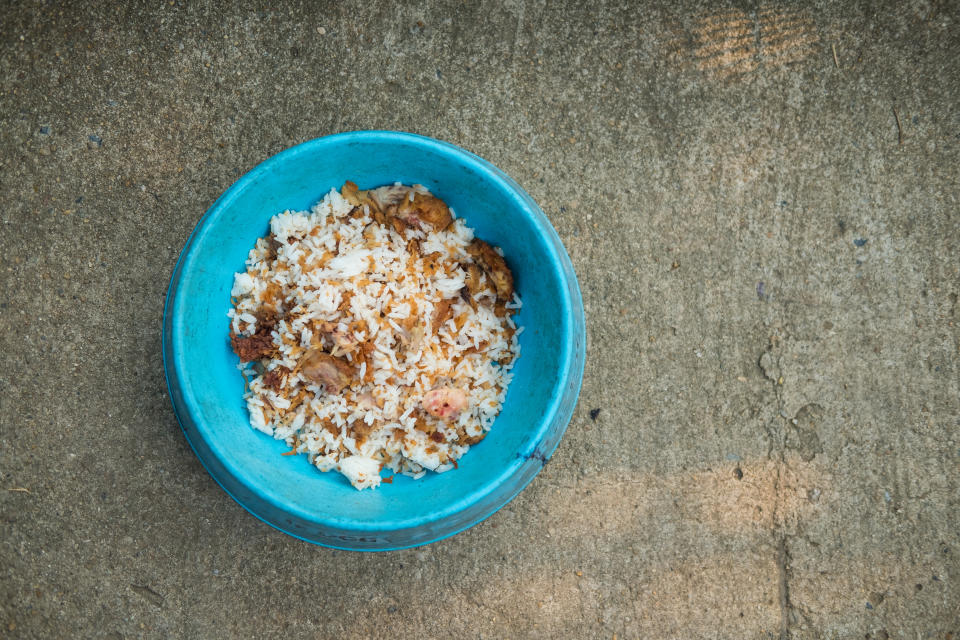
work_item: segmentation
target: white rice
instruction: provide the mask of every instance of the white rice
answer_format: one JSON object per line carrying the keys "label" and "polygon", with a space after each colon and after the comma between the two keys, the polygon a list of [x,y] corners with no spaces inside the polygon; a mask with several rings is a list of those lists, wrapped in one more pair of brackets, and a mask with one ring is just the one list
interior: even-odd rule
{"label": "white rice", "polygon": [[[275,355],[240,366],[248,383],[245,398],[252,428],[286,441],[292,452],[305,454],[321,471],[338,470],[358,489],[380,485],[382,473],[422,477],[427,470],[442,472],[452,469],[473,444],[488,432],[501,408],[519,350],[519,332],[510,316],[522,305],[518,296],[499,307],[492,284],[475,295],[470,303],[462,298],[467,268],[473,261],[466,249],[475,236],[461,217],[440,232],[406,228],[402,232],[375,222],[367,206],[356,210],[336,189],[309,211],[285,211],[270,219],[271,235],[258,241],[246,260],[246,271],[234,275],[231,333],[241,338],[255,335],[267,309],[278,317],[271,334]],[[332,395],[300,373],[300,361],[309,349],[318,348],[347,360],[355,369],[348,387]],[[468,406],[456,417],[445,421],[425,413],[422,403],[427,391],[446,385],[466,392]],[[432,327],[433,310],[446,299],[453,310],[443,327]],[[268,372],[286,374],[278,391],[264,381]],[[435,252],[441,254],[434,273],[422,257]],[[408,189],[410,198],[427,189],[397,185],[391,189]],[[419,328],[423,336],[418,344],[413,337]],[[355,344],[367,343],[370,356]]]}

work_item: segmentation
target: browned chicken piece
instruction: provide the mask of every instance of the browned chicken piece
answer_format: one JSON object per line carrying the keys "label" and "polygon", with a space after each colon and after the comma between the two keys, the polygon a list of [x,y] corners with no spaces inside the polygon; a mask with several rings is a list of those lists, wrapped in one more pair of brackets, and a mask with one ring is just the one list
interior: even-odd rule
{"label": "browned chicken piece", "polygon": [[467,271],[467,275],[465,279],[465,285],[459,292],[461,298],[466,302],[476,311],[479,305],[475,296],[488,287],[492,289],[489,279],[484,279],[482,268],[472,263],[466,266]]}
{"label": "browned chicken piece", "polygon": [[[353,334],[357,327],[351,325],[345,332],[339,329],[338,324],[327,321],[314,321],[312,326],[315,333],[321,334],[332,343],[331,354],[335,356],[354,351],[358,347],[359,343]],[[349,297],[353,295],[350,291],[344,294],[344,299],[349,303]],[[346,308],[341,302],[341,310]]]}
{"label": "browned chicken piece", "polygon": [[390,224],[396,232],[402,236],[405,232],[407,228],[406,224],[401,218],[397,217],[389,217]]}
{"label": "browned chicken piece", "polygon": [[350,383],[354,368],[344,359],[335,357],[321,350],[315,348],[308,351],[301,362],[301,373],[311,381],[320,385],[328,392],[332,394],[337,394]]}
{"label": "browned chicken piece", "polygon": [[406,248],[408,253],[415,258],[419,257],[420,251],[421,243],[418,239],[414,238],[407,243]]}
{"label": "browned chicken piece", "polygon": [[431,277],[437,273],[441,268],[438,262],[442,259],[442,255],[438,252],[433,252],[422,257],[422,268],[425,275]]}
{"label": "browned chicken piece", "polygon": [[290,370],[282,366],[280,366],[266,372],[263,376],[263,385],[270,388],[275,392],[279,392],[282,386],[283,381],[290,372]]}
{"label": "browned chicken piece", "polygon": [[478,239],[474,239],[466,250],[484,270],[493,283],[498,297],[502,300],[508,301],[512,298],[514,290],[513,285],[513,276],[504,259],[487,243]]}
{"label": "browned chicken piece", "polygon": [[450,387],[440,387],[428,391],[424,396],[422,403],[424,409],[432,416],[446,420],[455,420],[467,405],[467,395],[463,390]]}
{"label": "browned chicken piece", "polygon": [[341,189],[341,195],[355,207],[366,205],[370,208],[371,215],[380,225],[386,225],[388,221],[397,232],[402,234],[407,227],[418,228],[430,228],[436,231],[444,230],[450,225],[453,219],[448,207],[442,200],[431,195],[413,191],[410,187],[402,185],[388,185],[370,190],[360,190],[356,184],[347,180]]}
{"label": "browned chicken piece", "polygon": [[481,268],[475,264],[470,264],[467,268],[467,276],[465,280],[465,286],[471,296],[475,296],[485,288],[484,286],[483,275]]}
{"label": "browned chicken piece", "polygon": [[361,206],[366,195],[366,192],[361,192],[356,184],[351,181],[346,181],[341,188],[341,193],[342,197],[355,207]]}
{"label": "browned chicken piece", "polygon": [[351,428],[353,433],[353,436],[356,440],[358,445],[362,445],[369,435],[377,428],[377,424],[366,424],[363,420],[358,420],[353,423]]}
{"label": "browned chicken piece", "polygon": [[[359,344],[360,350],[360,354],[365,358],[370,358],[376,349],[374,342],[368,340],[363,342]],[[367,375],[371,375],[372,371],[368,366]]]}
{"label": "browned chicken piece", "polygon": [[443,201],[437,197],[417,192],[414,196],[412,202],[408,197],[398,204],[396,215],[408,225],[415,228],[430,228],[435,231],[442,231],[450,225],[453,219],[448,207]]}
{"label": "browned chicken piece", "polygon": [[355,337],[348,331],[344,332],[337,329],[330,333],[330,337],[334,345],[332,352],[337,355],[354,351],[359,344]]}
{"label": "browned chicken piece", "polygon": [[417,411],[415,414],[416,417],[415,422],[415,429],[423,432],[429,435],[436,431],[437,427],[434,423],[428,422],[421,411]]}
{"label": "browned chicken piece", "polygon": [[277,254],[281,244],[271,233],[267,241],[267,250],[265,257],[266,261],[271,262],[277,258]]}
{"label": "browned chicken piece", "polygon": [[360,190],[356,184],[351,181],[346,181],[341,189],[341,195],[355,208],[351,212],[352,215],[365,206],[369,209],[370,214],[378,224],[382,225],[386,224],[386,219],[382,211],[382,208],[377,198],[375,197],[377,190]]}
{"label": "browned chicken piece", "polygon": [[479,305],[477,299],[469,293],[469,290],[465,287],[460,290],[461,297],[470,305],[475,313],[478,309]]}
{"label": "browned chicken piece", "polygon": [[258,316],[256,332],[251,336],[239,336],[231,332],[230,336],[231,346],[242,362],[248,362],[271,356],[276,350],[271,333],[277,322],[277,317],[275,313],[267,312],[261,312]]}
{"label": "browned chicken piece", "polygon": [[275,348],[272,337],[268,332],[265,334],[259,331],[255,334],[247,337],[235,335],[231,333],[230,339],[232,348],[242,362],[248,362],[266,357],[270,355],[274,352]]}
{"label": "browned chicken piece", "polygon": [[452,313],[452,305],[450,299],[442,299],[436,306],[431,317],[431,326],[434,332],[437,332],[442,325],[449,319]]}

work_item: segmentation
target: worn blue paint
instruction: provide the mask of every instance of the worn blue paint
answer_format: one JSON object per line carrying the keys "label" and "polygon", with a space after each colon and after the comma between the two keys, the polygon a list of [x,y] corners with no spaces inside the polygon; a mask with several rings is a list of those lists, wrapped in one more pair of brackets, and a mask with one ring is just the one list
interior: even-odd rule
{"label": "worn blue paint", "polygon": [[[173,273],[165,307],[163,331],[164,362],[171,399],[186,437],[207,470],[234,499],[263,521],[304,540],[343,549],[380,550],[414,546],[440,539],[478,523],[511,500],[538,472],[557,446],[574,410],[581,383],[585,354],[583,303],[570,260],[553,228],[538,206],[513,180],[484,160],[453,145],[406,133],[369,131],[340,134],[306,142],[272,157],[242,177],[209,209],[192,234]],[[478,236],[503,247],[525,305],[516,320],[528,328],[521,336],[521,353],[503,411],[489,436],[462,459],[459,469],[414,481],[398,475],[393,484],[359,492],[337,473],[319,473],[304,456],[280,457],[286,445],[251,429],[242,399],[243,383],[227,341],[229,300],[233,273],[242,269],[247,252],[267,230],[270,216],[285,209],[304,210],[349,178],[363,189],[395,181],[424,184],[476,229]]]}

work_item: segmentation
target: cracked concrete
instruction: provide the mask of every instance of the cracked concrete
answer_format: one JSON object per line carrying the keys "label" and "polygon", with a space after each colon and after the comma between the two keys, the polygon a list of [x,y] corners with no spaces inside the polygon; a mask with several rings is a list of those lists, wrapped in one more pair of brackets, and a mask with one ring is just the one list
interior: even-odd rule
{"label": "cracked concrete", "polygon": [[[935,0],[904,3],[549,3],[538,0],[472,3],[184,3],[176,1],[114,5],[29,2],[6,8],[0,32],[0,636],[15,638],[427,637],[518,638],[960,638],[960,316],[960,111],[960,4]],[[569,250],[584,292],[590,348],[580,405],[561,446],[539,477],[508,507],[470,531],[425,548],[373,556],[313,548],[262,525],[230,500],[203,471],[178,429],[164,389],[159,333],[165,287],[179,251],[203,211],[243,172],[285,147],[326,133],[373,128],[408,130],[447,140],[489,159],[518,180],[543,207]]]}

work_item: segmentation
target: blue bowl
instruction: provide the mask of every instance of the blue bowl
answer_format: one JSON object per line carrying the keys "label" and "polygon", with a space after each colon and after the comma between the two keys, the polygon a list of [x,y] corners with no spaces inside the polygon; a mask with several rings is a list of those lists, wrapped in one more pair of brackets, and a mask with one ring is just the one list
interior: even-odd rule
{"label": "blue bowl", "polygon": [[[511,500],[539,472],[556,447],[573,413],[581,383],[585,356],[585,324],[581,297],[572,265],[556,233],[539,207],[512,179],[486,161],[454,145],[407,133],[367,130],[319,138],[280,152],[242,177],[215,202],[192,233],[172,275],[165,306],[163,330],[163,354],[169,393],[182,429],[202,464],[227,493],[255,516],[289,534],[322,545],[351,550],[386,550],[420,545],[452,535],[483,520]],[[250,428],[237,360],[228,343],[230,296],[234,273],[243,269],[246,256],[258,237],[266,235],[270,216],[287,209],[305,210],[348,179],[365,188],[396,182],[422,184],[447,203],[476,230],[477,236],[503,248],[524,305],[515,320],[527,329],[520,336],[521,351],[503,408],[487,438],[461,458],[459,469],[414,480],[403,475],[375,490],[356,491],[338,472],[321,473],[303,456],[280,457],[288,446]]]}

